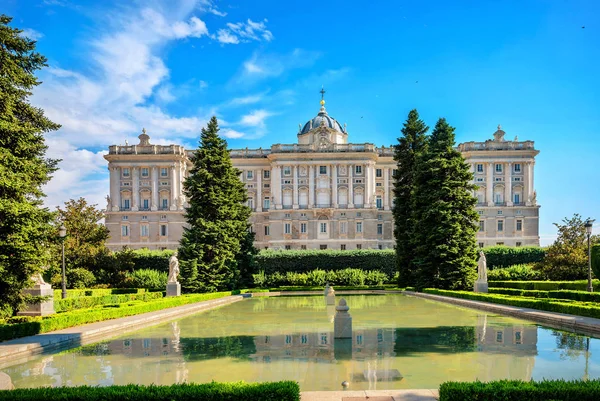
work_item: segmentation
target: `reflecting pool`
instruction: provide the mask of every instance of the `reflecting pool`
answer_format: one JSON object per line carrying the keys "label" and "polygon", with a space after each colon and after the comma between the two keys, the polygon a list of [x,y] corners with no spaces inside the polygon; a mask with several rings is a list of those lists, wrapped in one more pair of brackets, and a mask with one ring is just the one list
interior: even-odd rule
{"label": "reflecting pool", "polygon": [[351,381],[350,389],[437,388],[441,382],[451,380],[470,381],[474,380],[563,378],[574,379],[600,377],[600,351],[600,340],[544,327],[531,322],[399,294],[345,296],[353,319],[353,338],[349,340],[333,340],[334,307],[326,305],[322,296],[253,298],[213,310],[148,328],[100,343],[52,355],[46,355],[27,363],[2,369],[11,377],[15,387],[128,384],[169,384],[181,382],[294,380],[299,382],[302,390],[340,390],[342,380]]}

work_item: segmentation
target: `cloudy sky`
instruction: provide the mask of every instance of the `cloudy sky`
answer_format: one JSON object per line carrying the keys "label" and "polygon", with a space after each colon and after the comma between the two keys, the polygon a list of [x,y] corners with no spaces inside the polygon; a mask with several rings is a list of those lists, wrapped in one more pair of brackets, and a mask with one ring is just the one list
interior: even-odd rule
{"label": "cloudy sky", "polygon": [[409,110],[416,107],[431,127],[441,115],[456,127],[457,141],[485,141],[501,123],[509,138],[534,140],[540,152],[535,168],[542,244],[547,244],[556,236],[552,223],[575,213],[600,219],[600,171],[597,154],[600,143],[600,76],[597,72],[600,59],[600,3],[594,0],[421,1],[375,0],[369,3],[345,0],[314,1],[122,0],[4,0],[2,12],[14,17],[13,26],[23,29],[48,59],[49,67],[39,74],[43,82],[30,100],[63,128],[47,137],[50,156],[64,160],[47,189],[49,207],[80,196],[104,207],[108,186],[107,162],[102,158],[110,144],[135,143],[144,126],[154,143],[196,145],[199,129],[215,114],[231,147],[268,147],[274,143],[295,143],[298,126],[317,114],[320,85],[325,85],[328,113],[348,125],[351,143],[394,144]]}

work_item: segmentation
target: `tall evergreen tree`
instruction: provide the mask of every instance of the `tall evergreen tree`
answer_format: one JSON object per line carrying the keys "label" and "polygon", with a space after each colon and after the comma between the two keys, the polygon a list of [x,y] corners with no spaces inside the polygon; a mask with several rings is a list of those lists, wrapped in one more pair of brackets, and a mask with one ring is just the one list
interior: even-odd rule
{"label": "tall evergreen tree", "polygon": [[247,234],[248,221],[251,211],[244,203],[247,199],[246,189],[240,178],[241,171],[233,167],[226,141],[218,136],[219,129],[216,117],[212,117],[206,128],[202,129],[199,147],[191,159],[193,166],[184,184],[184,192],[189,204],[185,216],[188,226],[184,231],[180,244],[179,252],[183,288],[194,291],[213,291],[223,289],[233,282],[234,274],[231,266],[237,266],[235,260],[240,251],[241,243]]}
{"label": "tall evergreen tree", "polygon": [[467,289],[471,287],[476,276],[477,255],[476,242],[476,232],[478,215],[475,209],[476,200],[473,194],[475,186],[471,183],[473,176],[461,153],[454,148],[455,142],[454,129],[442,117],[437,123],[428,141],[427,151],[420,156],[415,177],[415,195],[414,212],[417,225],[413,233],[415,260],[415,283],[418,288],[433,287],[447,289]]}
{"label": "tall evergreen tree", "polygon": [[52,241],[52,225],[53,213],[42,207],[43,194],[41,187],[50,180],[58,161],[45,158],[46,147],[43,134],[61,127],[45,117],[42,110],[31,105],[28,100],[33,88],[41,83],[33,73],[46,65],[46,58],[35,51],[36,42],[22,36],[23,31],[8,26],[13,18],[0,14],[0,295],[0,314],[16,313],[25,300],[21,292],[31,284],[30,278],[34,273],[39,272],[48,261],[47,245]]}
{"label": "tall evergreen tree", "polygon": [[410,111],[402,130],[402,135],[398,140],[394,153],[394,159],[397,163],[397,168],[394,178],[394,204],[393,208],[396,258],[397,268],[399,275],[399,286],[414,286],[412,259],[413,253],[411,241],[413,234],[414,223],[412,214],[414,186],[414,180],[417,158],[426,148],[426,134],[429,128],[419,117],[417,109]]}

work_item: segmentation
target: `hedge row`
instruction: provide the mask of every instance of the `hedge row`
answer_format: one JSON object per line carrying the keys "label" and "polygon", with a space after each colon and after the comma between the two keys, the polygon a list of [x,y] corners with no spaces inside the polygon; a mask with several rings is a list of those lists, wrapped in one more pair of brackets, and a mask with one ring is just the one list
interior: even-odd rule
{"label": "hedge row", "polygon": [[[92,297],[105,296],[109,295],[130,294],[140,294],[148,292],[148,290],[143,288],[115,288],[109,289],[101,288],[99,289],[67,289],[67,298]],[[54,289],[54,299],[62,298],[62,289]]]}
{"label": "hedge row", "polygon": [[350,250],[346,251],[334,250],[288,250],[284,251],[262,250],[256,257],[257,269],[263,271],[267,274],[292,272],[301,273],[308,272],[316,269],[334,271],[349,268],[359,269],[367,271],[379,271],[384,273],[391,277],[394,275],[396,269],[395,260],[395,254],[394,250]]}
{"label": "hedge row", "polygon": [[546,252],[544,248],[530,246],[522,247],[494,246],[492,247],[482,248],[486,258],[487,265],[489,269],[507,267],[514,265],[533,263],[542,261],[545,256]]}
{"label": "hedge row", "polygon": [[488,281],[532,281],[543,280],[543,276],[541,272],[533,269],[533,264],[520,264],[507,267],[496,268],[488,271]]}
{"label": "hedge row", "polygon": [[79,309],[89,308],[101,305],[121,304],[133,301],[142,301],[146,302],[157,299],[163,298],[163,292],[145,292],[147,293],[134,294],[112,295],[96,296],[80,297],[78,298],[54,299],[54,308],[56,312],[64,312]]}
{"label": "hedge row", "polygon": [[560,290],[551,291],[533,290],[524,290],[508,288],[488,288],[489,293],[528,297],[541,298],[565,299],[586,302],[600,302],[600,293],[596,292],[591,293],[586,291]]}
{"label": "hedge row", "polygon": [[93,401],[109,401],[114,400],[143,401],[193,400],[202,401],[236,401],[240,400],[255,401],[278,401],[283,400],[300,401],[300,391],[298,383],[291,381],[282,381],[280,382],[254,383],[218,383],[214,382],[203,384],[175,384],[170,386],[142,385],[136,385],[97,387],[84,386],[74,387],[61,387],[53,388],[49,387],[28,389],[17,389],[9,391],[0,391],[0,400],[21,401],[34,401],[51,400],[74,401],[84,400]]}
{"label": "hedge row", "polygon": [[318,269],[303,273],[292,272],[282,273],[276,272],[272,274],[266,274],[262,271],[253,275],[253,282],[256,287],[297,286],[323,286],[327,283],[334,285],[363,286],[366,285],[382,285],[389,282],[391,278],[387,274],[377,271],[365,271],[358,269],[352,269],[348,268],[335,271],[327,271]]}
{"label": "hedge row", "polygon": [[[495,281],[490,283],[490,286],[497,288],[511,288],[527,290],[537,290],[548,291],[563,290],[586,291],[588,285],[587,280],[580,280],[578,281]],[[594,291],[600,290],[600,280],[594,279],[593,282]]]}
{"label": "hedge row", "polygon": [[583,316],[596,318],[600,318],[600,305],[569,300],[562,301],[553,299],[547,299],[520,297],[515,297],[506,295],[477,293],[462,291],[456,291],[432,289],[424,289],[423,292],[431,294],[494,303],[519,307],[523,307],[553,312]]}
{"label": "hedge row", "polygon": [[597,244],[592,246],[591,251],[591,261],[592,267],[594,274],[596,277],[600,277],[600,244]]}
{"label": "hedge row", "polygon": [[7,320],[10,322],[20,322],[18,323],[0,325],[0,341],[8,340],[62,329],[79,325],[135,315],[188,304],[198,302],[219,298],[239,293],[239,291],[232,292],[222,292],[203,294],[192,294],[179,297],[164,298],[143,303],[140,301],[131,301],[136,303],[130,306],[127,304],[122,304],[117,308],[109,307],[80,310],[76,310],[59,314],[41,317],[17,317]]}
{"label": "hedge row", "polygon": [[600,380],[567,381],[563,380],[547,380],[539,382],[531,382],[508,380],[495,381],[486,383],[478,382],[447,382],[440,385],[439,392],[439,401],[460,401],[469,400],[504,401],[508,400],[521,401],[547,401],[551,400],[572,401],[595,401],[600,399]]}

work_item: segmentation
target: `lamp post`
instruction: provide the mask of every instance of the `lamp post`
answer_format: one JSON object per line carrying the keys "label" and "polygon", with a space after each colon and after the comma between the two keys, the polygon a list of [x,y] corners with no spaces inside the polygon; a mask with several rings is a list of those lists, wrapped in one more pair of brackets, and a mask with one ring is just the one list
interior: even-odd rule
{"label": "lamp post", "polygon": [[592,232],[593,222],[596,221],[589,218],[585,221],[584,227],[585,225],[587,235],[588,257],[588,289],[587,287],[588,292],[593,292],[592,279],[591,258],[591,254],[590,239]]}
{"label": "lamp post", "polygon": [[64,243],[66,235],[66,229],[64,225],[64,224],[60,226],[59,231],[59,236],[61,241],[62,247],[62,299],[65,299],[67,297],[66,290],[66,284],[65,263],[65,256]]}

